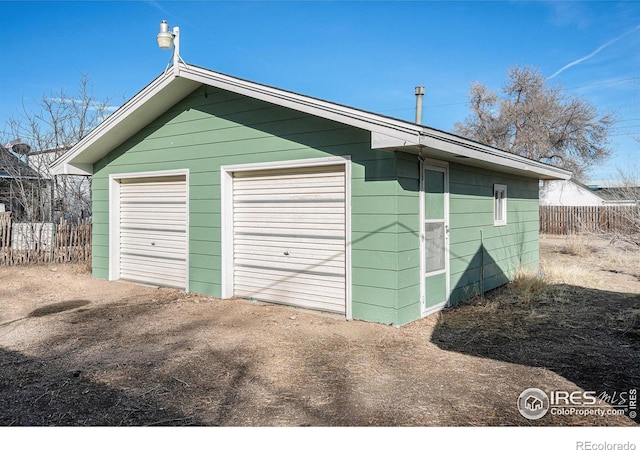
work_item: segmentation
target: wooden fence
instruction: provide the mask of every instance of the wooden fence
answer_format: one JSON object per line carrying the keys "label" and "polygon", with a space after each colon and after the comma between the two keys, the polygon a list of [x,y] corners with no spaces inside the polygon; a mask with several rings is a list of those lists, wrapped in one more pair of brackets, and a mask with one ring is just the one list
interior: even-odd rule
{"label": "wooden fence", "polygon": [[638,232],[638,221],[640,217],[640,206],[540,206],[540,232],[549,234],[564,235],[582,233],[609,234],[632,234]]}
{"label": "wooden fence", "polygon": [[91,219],[85,219],[72,224],[62,220],[58,224],[36,223],[12,223],[10,213],[0,213],[0,265],[38,264],[54,262],[58,263],[67,262],[84,262],[89,263],[91,259]]}

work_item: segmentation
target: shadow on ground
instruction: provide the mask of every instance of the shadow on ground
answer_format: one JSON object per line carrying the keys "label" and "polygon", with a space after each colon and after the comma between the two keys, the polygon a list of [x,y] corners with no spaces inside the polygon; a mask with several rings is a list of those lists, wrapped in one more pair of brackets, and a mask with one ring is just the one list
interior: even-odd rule
{"label": "shadow on ground", "polygon": [[[621,400],[620,395],[640,386],[640,296],[567,285],[556,285],[532,299],[510,295],[508,286],[492,292],[484,299],[478,299],[443,313],[432,335],[432,342],[442,349],[505,362],[550,370],[576,384],[580,390],[594,391],[600,395],[611,395],[608,402],[613,405]],[[553,390],[556,386],[523,386]]]}
{"label": "shadow on ground", "polygon": [[[127,288],[125,296],[113,291],[109,301],[101,293],[55,302],[41,300],[0,326],[0,425],[184,426],[322,426],[529,425],[514,406],[520,391],[544,379],[548,389],[576,384],[584,390],[627,389],[638,380],[639,353],[637,320],[638,298],[613,293],[562,286],[527,303],[521,299],[486,300],[469,303],[400,328],[361,322],[348,322],[329,315],[237,300],[217,300],[169,289],[135,288],[114,282],[109,289]],[[624,418],[598,418],[546,417],[535,424],[546,425],[629,425]]]}
{"label": "shadow on ground", "polygon": [[69,426],[88,425],[111,426],[146,426],[175,424],[188,425],[198,425],[198,422],[178,412],[158,405],[157,393],[153,391],[136,393],[124,391],[91,381],[82,370],[72,370],[58,366],[55,362],[30,358],[17,352],[0,349],[0,371],[3,375],[0,381],[0,426]]}
{"label": "shadow on ground", "polygon": [[[344,355],[352,351],[351,343],[340,336],[331,335],[331,324],[349,325],[334,318],[322,319],[310,314],[293,322],[287,309],[250,306],[248,302],[206,301],[197,304],[184,300],[185,292],[171,290],[154,291],[155,297],[131,298],[112,303],[98,304],[72,300],[41,307],[26,317],[1,325],[4,336],[29,328],[47,328],[46,338],[28,348],[36,357],[0,348],[0,425],[61,426],[86,425],[104,426],[195,425],[220,426],[256,425],[317,426],[394,425],[406,423],[411,416],[388,408],[389,402],[380,397],[374,407],[362,408],[358,403],[360,386]],[[303,320],[326,321],[327,326],[318,325],[319,338],[315,341],[299,323]]]}

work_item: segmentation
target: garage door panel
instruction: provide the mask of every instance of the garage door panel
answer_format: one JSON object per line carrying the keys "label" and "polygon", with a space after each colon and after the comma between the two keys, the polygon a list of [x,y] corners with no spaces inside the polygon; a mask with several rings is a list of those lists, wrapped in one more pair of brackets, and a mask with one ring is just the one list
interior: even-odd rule
{"label": "garage door panel", "polygon": [[175,214],[170,214],[163,220],[154,219],[143,214],[134,214],[130,216],[126,222],[121,222],[124,229],[125,228],[130,228],[134,229],[139,228],[146,228],[147,226],[152,226],[158,229],[173,229],[177,227],[182,230],[187,223],[184,219],[184,213],[179,215]]}
{"label": "garage door panel", "polygon": [[240,253],[246,252],[250,252],[254,249],[261,251],[278,252],[287,249],[297,252],[325,252],[332,255],[339,254],[344,255],[344,245],[339,241],[325,241],[321,243],[311,242],[306,243],[296,239],[292,239],[289,241],[273,241],[261,240],[257,238],[251,239],[238,239],[236,242],[236,251]]}
{"label": "garage door panel", "polygon": [[[245,290],[239,290],[236,295],[240,297],[249,298],[254,298],[258,300],[288,305],[292,305],[305,308],[331,312],[340,313],[344,313],[344,298],[338,299],[333,299],[325,297],[308,295],[304,296],[298,294],[278,291],[267,292],[256,291],[260,288],[252,288]],[[256,293],[256,295],[251,294]]]}
{"label": "garage door panel", "polygon": [[[263,204],[237,205],[236,206],[235,210],[237,214],[262,214],[269,215],[274,208],[281,214],[287,215],[288,214],[314,214],[318,212],[318,206],[314,206],[291,204],[279,204],[265,203]],[[335,206],[335,204],[330,206],[328,205],[322,206],[322,211],[328,214],[344,215],[344,206],[341,204]]]}
{"label": "garage door panel", "polygon": [[180,288],[187,288],[187,200],[186,177],[126,179],[121,181],[120,190],[120,278],[147,283]]}
{"label": "garage door panel", "polygon": [[120,255],[144,255],[160,259],[164,258],[170,260],[180,259],[185,262],[186,256],[186,252],[182,249],[174,248],[167,246],[162,247],[160,246],[156,246],[128,245],[126,251],[122,251]]}
{"label": "garage door panel", "polygon": [[[285,230],[273,230],[273,232],[268,233],[264,231],[260,231],[252,227],[245,227],[244,229],[236,230],[236,235],[242,238],[249,237],[263,239],[268,239],[272,238],[286,240],[313,240],[317,242],[321,241],[317,238],[317,234],[308,230],[295,230],[291,229]],[[321,240],[337,241],[344,242],[345,236],[343,230],[324,230]]]}
{"label": "garage door panel", "polygon": [[236,211],[236,218],[238,223],[245,222],[267,222],[280,219],[284,223],[306,223],[310,222],[333,223],[344,225],[344,213],[318,213],[316,208],[313,212],[289,212],[285,213],[279,212],[276,214]]}
{"label": "garage door panel", "polygon": [[264,180],[254,181],[244,180],[235,192],[237,194],[243,194],[252,191],[257,191],[272,194],[284,193],[289,192],[293,189],[306,189],[312,186],[315,192],[336,192],[344,189],[344,186],[339,185],[340,180],[338,176],[331,178],[321,178],[320,181],[313,182],[312,180],[301,178],[295,181],[291,180],[279,180],[271,184],[266,188]]}
{"label": "garage door panel", "polygon": [[259,255],[245,259],[240,255],[236,258],[237,266],[259,268],[263,270],[295,271],[299,273],[306,272],[315,273],[313,272],[330,274],[343,275],[344,261],[337,261],[330,259],[323,260],[318,258],[314,259],[304,258],[292,258],[283,256],[279,257],[271,257]]}
{"label": "garage door panel", "polygon": [[[175,271],[175,262],[169,258],[154,258],[153,256],[149,256],[138,254],[125,254],[121,259],[121,264],[124,264],[127,271],[137,271],[153,273],[166,272],[182,274],[182,271]],[[184,258],[177,258],[174,260],[184,262]]]}
{"label": "garage door panel", "polygon": [[271,246],[273,245],[294,246],[298,245],[311,248],[315,245],[332,249],[339,248],[344,251],[344,233],[338,233],[334,236],[329,236],[325,235],[321,241],[314,236],[306,237],[294,234],[285,235],[281,234],[276,235],[272,234],[267,235],[258,233],[240,233],[236,238],[236,242],[240,244],[252,245],[256,242]]}
{"label": "garage door panel", "polygon": [[[252,193],[242,197],[241,202],[243,204],[260,203],[264,202],[271,203],[276,203],[280,202],[285,203],[301,203],[308,206],[316,206],[321,203],[334,204],[338,203],[343,204],[344,192],[333,192],[335,193],[314,194],[312,193],[307,195],[300,193],[287,193],[267,195],[263,195],[259,193]],[[239,201],[236,196],[233,201]]]}
{"label": "garage door panel", "polygon": [[185,224],[171,224],[159,223],[131,224],[122,227],[122,231],[126,233],[129,232],[146,232],[150,237],[152,232],[155,237],[156,234],[162,236],[164,232],[169,233],[184,234]]}
{"label": "garage door panel", "polygon": [[268,230],[273,229],[277,231],[283,229],[287,231],[312,230],[327,230],[325,231],[337,230],[341,232],[337,234],[344,237],[344,223],[338,223],[296,222],[283,223],[277,222],[270,222],[266,221],[258,221],[250,222],[238,221],[235,225],[239,232],[248,231],[252,228],[259,227],[265,235],[267,229]]}
{"label": "garage door panel", "polygon": [[312,308],[344,313],[346,309],[346,290],[345,179],[344,166],[286,169],[234,174],[233,196],[234,232],[234,295]]}
{"label": "garage door panel", "polygon": [[[319,290],[321,292],[333,292],[344,295],[345,281],[334,280],[334,286],[330,287],[323,285],[324,275],[311,273],[296,273],[295,282],[311,291]],[[282,273],[276,272],[271,273],[267,271],[256,271],[250,268],[238,267],[236,271],[238,277],[243,277],[249,279],[258,279],[267,280],[273,282],[278,282],[283,281]]]}
{"label": "garage door panel", "polygon": [[[246,246],[237,246],[235,252],[237,256],[247,258],[258,257],[264,257],[268,258],[279,257],[309,258],[311,260],[315,261],[319,259],[324,261],[329,259],[339,261],[344,265],[345,259],[345,253],[341,250],[335,251],[323,249],[317,249],[299,248],[287,247],[285,251],[280,247]],[[286,251],[290,255],[283,255]]]}
{"label": "garage door panel", "polygon": [[[181,204],[181,198],[185,195],[182,191],[176,194],[169,194],[155,191],[153,192],[126,192],[121,197],[123,203],[134,205],[144,203],[146,203],[147,200],[152,203],[172,203]],[[144,196],[145,201],[140,200],[141,196]]]}
{"label": "garage door panel", "polygon": [[308,293],[317,296],[323,296],[339,300],[344,298],[344,284],[329,288],[316,283],[300,283],[298,279],[289,279],[250,276],[246,281],[245,285],[257,287],[262,290],[267,288],[275,290],[291,292],[296,292],[304,295]]}
{"label": "garage door panel", "polygon": [[126,275],[121,277],[121,279],[130,281],[141,282],[161,286],[180,288],[179,286],[182,282],[184,275],[182,274],[178,274],[174,271],[167,271],[163,274],[162,271],[147,271],[143,270],[138,266],[127,268]]}

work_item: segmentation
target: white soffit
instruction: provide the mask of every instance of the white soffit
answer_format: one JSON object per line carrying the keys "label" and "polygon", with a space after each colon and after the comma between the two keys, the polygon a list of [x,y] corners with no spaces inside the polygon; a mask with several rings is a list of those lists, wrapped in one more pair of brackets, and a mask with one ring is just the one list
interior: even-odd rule
{"label": "white soffit", "polygon": [[[81,141],[69,152],[52,164],[51,169],[54,174],[68,174],[91,175],[93,164],[142,129],[200,86],[197,82],[182,78],[175,78],[172,71],[170,74],[163,74],[117,110]],[[171,88],[167,89],[170,84]]]}

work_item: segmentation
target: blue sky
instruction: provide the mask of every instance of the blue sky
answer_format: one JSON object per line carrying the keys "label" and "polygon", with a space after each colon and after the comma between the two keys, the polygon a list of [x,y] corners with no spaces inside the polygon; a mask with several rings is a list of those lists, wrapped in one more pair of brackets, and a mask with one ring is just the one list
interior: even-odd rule
{"label": "blue sky", "polygon": [[181,55],[186,62],[250,80],[408,120],[414,120],[414,85],[426,85],[424,124],[448,131],[468,114],[466,95],[471,82],[477,81],[499,90],[511,65],[533,65],[571,93],[588,98],[599,110],[617,112],[619,123],[614,127],[611,145],[615,157],[592,171],[591,178],[604,179],[615,177],[616,169],[635,164],[640,156],[640,145],[631,135],[640,136],[640,1],[572,1],[568,2],[480,1],[473,2],[455,1],[279,1],[157,1],[135,2],[120,1],[70,2],[0,1],[3,34],[0,43],[3,67],[0,86],[0,125],[23,105],[61,89],[72,95],[84,73],[90,77],[99,100],[109,97],[114,107],[131,97],[165,69],[171,53],[157,49],[155,38],[161,19],[181,28]]}

